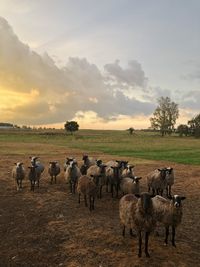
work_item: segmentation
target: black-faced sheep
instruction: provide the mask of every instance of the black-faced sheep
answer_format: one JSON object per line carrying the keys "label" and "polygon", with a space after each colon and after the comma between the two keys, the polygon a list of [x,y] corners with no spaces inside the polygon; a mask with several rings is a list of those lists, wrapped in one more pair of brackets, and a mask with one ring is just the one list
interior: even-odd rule
{"label": "black-faced sheep", "polygon": [[37,175],[41,173],[38,173],[37,170],[38,166],[30,166],[28,167],[29,169],[28,178],[29,178],[31,186],[30,190],[33,191],[34,191],[35,187],[36,182],[37,184],[39,189],[39,184],[40,176]]}
{"label": "black-faced sheep", "polygon": [[57,174],[58,176],[60,172],[60,167],[57,161],[52,161],[48,163],[50,164],[49,167],[48,172],[51,178],[51,185],[53,182],[53,178],[55,183],[56,183]]}
{"label": "black-faced sheep", "polygon": [[157,195],[153,198],[152,199],[154,208],[156,216],[157,221],[162,223],[164,226],[166,231],[165,240],[165,244],[169,243],[168,242],[169,229],[171,226],[172,230],[172,245],[175,246],[175,240],[176,228],[181,222],[183,213],[182,210],[182,201],[187,197],[176,195],[174,195],[171,200],[167,199],[164,198],[158,195]]}
{"label": "black-faced sheep", "polygon": [[89,177],[85,175],[84,175],[79,178],[77,187],[78,197],[78,202],[80,205],[80,198],[82,194],[84,196],[85,204],[86,208],[88,206],[87,202],[87,198],[89,198],[89,207],[90,211],[94,210],[94,204],[95,198],[97,194],[97,187],[92,177]]}
{"label": "black-faced sheep", "polygon": [[102,188],[106,183],[106,178],[105,174],[106,166],[105,164],[100,164],[100,166],[98,162],[96,163],[99,165],[93,165],[88,168],[87,172],[87,176],[94,177],[94,181],[97,186],[98,190],[98,197],[101,198],[102,196]]}
{"label": "black-faced sheep", "polygon": [[129,229],[135,229],[138,235],[138,242],[139,246],[138,257],[142,257],[142,232],[146,233],[145,234],[145,251],[146,257],[150,257],[148,250],[148,245],[149,235],[154,229],[156,225],[156,221],[154,211],[151,195],[145,192],[140,195],[127,194],[120,199],[119,206],[119,212],[121,224],[123,225],[123,231],[122,233],[124,236],[125,232],[125,227],[129,227]]}
{"label": "black-faced sheep", "polygon": [[114,188],[116,192],[116,197],[118,197],[118,193],[120,188],[121,174],[120,168],[115,166],[110,166],[112,167],[107,167],[106,170],[106,177],[107,181],[106,181],[110,186],[111,190],[112,198],[114,197]]}
{"label": "black-faced sheep", "polygon": [[22,188],[22,181],[25,177],[25,170],[23,166],[23,163],[21,162],[17,162],[19,163],[15,163],[15,165],[12,170],[12,176],[15,180],[17,185],[17,190],[21,190]]}
{"label": "black-faced sheep", "polygon": [[167,185],[166,176],[166,168],[161,168],[163,169],[157,169],[151,172],[147,175],[147,181],[148,191],[149,193],[152,188],[152,192],[154,196],[156,192],[157,195],[162,195],[164,190],[165,190]]}

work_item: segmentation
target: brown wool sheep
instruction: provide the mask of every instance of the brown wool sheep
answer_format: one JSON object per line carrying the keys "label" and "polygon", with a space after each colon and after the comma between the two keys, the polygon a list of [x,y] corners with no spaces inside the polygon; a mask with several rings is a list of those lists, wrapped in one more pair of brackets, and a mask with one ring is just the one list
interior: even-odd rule
{"label": "brown wool sheep", "polygon": [[85,175],[84,175],[79,178],[77,187],[78,197],[78,202],[80,205],[80,198],[82,194],[84,196],[85,204],[86,208],[88,206],[87,201],[87,197],[89,200],[89,207],[90,211],[94,210],[94,204],[95,198],[97,195],[97,187],[94,181],[93,182],[93,178]]}
{"label": "brown wool sheep", "polygon": [[120,188],[123,194],[139,194],[140,192],[140,180],[143,178],[141,177],[134,176],[136,177],[132,178],[126,177],[121,180],[120,184]]}
{"label": "brown wool sheep", "polygon": [[150,257],[148,250],[148,245],[149,235],[154,229],[156,225],[156,221],[155,216],[151,195],[145,192],[140,195],[127,194],[120,199],[119,206],[119,212],[121,224],[123,225],[123,231],[122,233],[124,237],[125,231],[125,227],[129,227],[129,229],[135,229],[138,235],[138,242],[139,246],[138,257],[142,257],[142,232],[146,233],[145,234],[145,251],[146,257]]}
{"label": "brown wool sheep", "polygon": [[157,169],[151,172],[147,175],[147,181],[148,191],[149,193],[152,188],[152,192],[154,196],[156,192],[157,195],[162,195],[164,190],[165,190],[167,185],[166,176],[166,168],[161,168],[163,169]]}
{"label": "brown wool sheep", "polygon": [[55,183],[56,183],[57,174],[58,176],[60,172],[60,167],[57,161],[52,161],[50,162],[49,163],[49,167],[48,172],[51,178],[51,185],[53,182],[53,178]]}
{"label": "brown wool sheep", "polygon": [[174,195],[171,200],[167,199],[164,198],[158,195],[157,195],[153,198],[152,199],[154,208],[156,216],[157,221],[162,223],[164,226],[166,231],[165,240],[165,244],[169,243],[168,242],[169,229],[171,226],[172,230],[172,245],[175,246],[175,238],[176,228],[181,222],[183,213],[182,210],[182,201],[187,197],[176,195]]}

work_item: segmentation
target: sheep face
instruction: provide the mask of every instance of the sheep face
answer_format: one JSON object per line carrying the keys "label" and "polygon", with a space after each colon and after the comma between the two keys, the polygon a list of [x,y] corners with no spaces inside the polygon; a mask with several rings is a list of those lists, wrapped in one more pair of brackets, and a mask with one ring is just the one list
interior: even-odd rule
{"label": "sheep face", "polygon": [[174,207],[178,208],[181,207],[182,203],[181,204],[182,200],[186,199],[186,197],[177,195],[174,195],[172,198],[173,203]]}
{"label": "sheep face", "polygon": [[88,155],[83,155],[82,159],[84,162],[88,159]]}
{"label": "sheep face", "polygon": [[158,169],[159,173],[160,171],[161,179],[163,179],[164,180],[166,176],[167,172],[167,169],[165,168],[161,168],[163,169]]}
{"label": "sheep face", "polygon": [[152,202],[151,198],[154,197],[149,194],[150,193],[145,192],[140,195],[137,195],[136,193],[136,197],[140,198],[141,205],[142,209],[145,213],[146,214],[151,213],[152,209]]}

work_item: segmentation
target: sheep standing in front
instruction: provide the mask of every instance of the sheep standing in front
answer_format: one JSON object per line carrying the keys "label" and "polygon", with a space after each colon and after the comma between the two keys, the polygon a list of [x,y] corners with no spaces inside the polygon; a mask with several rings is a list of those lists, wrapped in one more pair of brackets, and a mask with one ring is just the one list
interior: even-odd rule
{"label": "sheep standing in front", "polygon": [[166,191],[167,197],[171,198],[171,187],[173,186],[174,182],[174,172],[173,168],[169,167],[167,167],[166,170],[166,184],[167,182]]}
{"label": "sheep standing in front", "polygon": [[151,172],[147,175],[147,181],[148,191],[149,193],[152,188],[152,192],[154,196],[156,192],[157,196],[158,195],[160,194],[162,197],[163,192],[166,188],[167,184],[166,177],[166,172],[167,172],[166,168],[161,168],[163,169],[157,169]]}
{"label": "sheep standing in front", "polygon": [[97,161],[97,165],[93,165],[88,168],[87,172],[87,176],[94,177],[95,184],[97,185],[98,191],[98,197],[101,198],[102,196],[102,188],[106,183],[106,179],[105,175],[106,165],[104,164],[98,164],[101,163]]}
{"label": "sheep standing in front", "polygon": [[119,206],[119,212],[121,224],[123,225],[123,231],[122,233],[124,237],[125,233],[125,227],[129,227],[129,229],[135,229],[138,235],[138,242],[139,248],[138,253],[138,257],[142,257],[142,232],[146,233],[145,234],[145,251],[146,257],[150,257],[148,250],[148,246],[149,236],[150,234],[154,229],[156,225],[156,221],[154,211],[151,195],[145,192],[140,195],[127,194],[120,199]]}
{"label": "sheep standing in front", "polygon": [[166,199],[158,195],[157,195],[152,199],[157,221],[162,223],[164,225],[166,232],[165,237],[165,241],[164,241],[167,246],[168,242],[169,230],[170,226],[172,229],[172,244],[174,247],[176,246],[175,241],[176,228],[181,222],[183,213],[182,208],[182,201],[187,197],[176,195],[174,195],[171,200]]}
{"label": "sheep standing in front", "polygon": [[76,187],[77,183],[78,180],[81,175],[81,173],[76,161],[72,161],[68,167],[67,167],[65,172],[64,175],[66,182],[70,184],[70,192],[74,194],[75,194]]}
{"label": "sheep standing in front", "polygon": [[142,178],[143,177],[139,177],[135,176],[134,178],[130,178],[128,177],[122,178],[121,182],[120,183],[120,188],[123,194],[140,194],[140,181]]}
{"label": "sheep standing in front", "polygon": [[20,190],[22,190],[22,181],[25,177],[25,168],[24,170],[23,163],[21,162],[17,162],[19,163],[15,163],[15,165],[12,170],[12,176],[15,180],[17,185],[17,191]]}
{"label": "sheep standing in front", "polygon": [[116,197],[118,197],[118,193],[120,188],[121,172],[120,167],[116,166],[112,166],[107,168],[106,169],[106,177],[108,184],[110,184],[111,191],[112,197],[113,199],[114,195],[114,189],[116,193]]}
{"label": "sheep standing in front", "polygon": [[78,202],[80,205],[80,198],[82,194],[84,196],[85,204],[86,208],[88,206],[87,202],[87,198],[89,198],[89,207],[90,211],[94,210],[94,206],[95,198],[97,194],[97,187],[92,177],[91,177],[84,175],[79,178],[77,187],[78,197]]}
{"label": "sheep standing in front", "polygon": [[53,182],[53,178],[56,185],[57,180],[57,175],[59,175],[60,171],[60,167],[57,161],[52,161],[48,163],[50,164],[49,167],[48,172],[51,178],[51,185]]}
{"label": "sheep standing in front", "polygon": [[64,163],[64,167],[63,165],[64,169],[64,173],[65,172],[67,168],[70,164],[71,162],[76,161],[73,157],[67,157]]}

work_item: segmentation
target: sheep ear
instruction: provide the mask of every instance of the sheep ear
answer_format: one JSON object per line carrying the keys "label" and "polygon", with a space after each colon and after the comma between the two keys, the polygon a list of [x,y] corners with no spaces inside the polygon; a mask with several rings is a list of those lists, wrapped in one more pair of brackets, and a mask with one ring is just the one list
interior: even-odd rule
{"label": "sheep ear", "polygon": [[181,200],[185,200],[187,198],[183,196],[182,195]]}
{"label": "sheep ear", "polygon": [[157,170],[161,172],[161,169],[157,169]]}
{"label": "sheep ear", "polygon": [[141,197],[140,194],[135,194],[136,197],[139,198]]}
{"label": "sheep ear", "polygon": [[141,180],[143,178],[141,177],[137,177],[137,180]]}
{"label": "sheep ear", "polygon": [[14,163],[14,165],[17,165],[17,163]]}

